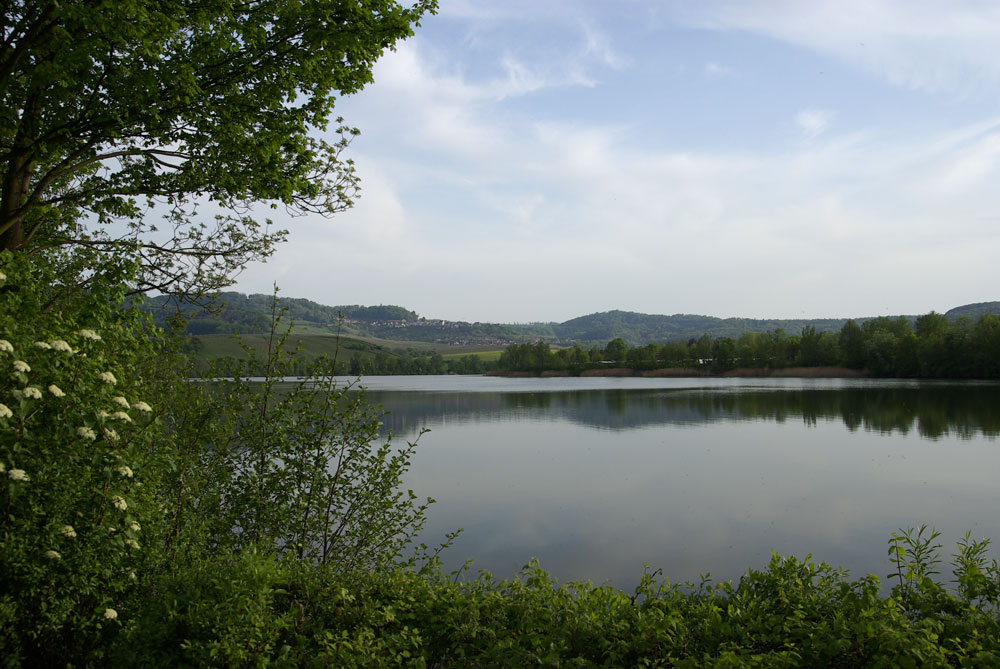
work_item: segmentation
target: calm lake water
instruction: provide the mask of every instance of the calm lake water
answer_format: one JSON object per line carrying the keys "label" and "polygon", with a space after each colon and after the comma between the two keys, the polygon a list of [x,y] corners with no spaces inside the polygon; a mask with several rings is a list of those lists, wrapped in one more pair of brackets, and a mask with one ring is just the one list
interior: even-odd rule
{"label": "calm lake water", "polygon": [[472,557],[474,568],[509,578],[534,556],[560,581],[586,580],[633,588],[647,563],[674,582],[695,581],[706,571],[716,580],[736,578],[749,567],[765,567],[772,550],[844,566],[854,575],[889,573],[886,541],[897,528],[927,524],[943,531],[945,564],[965,531],[1000,540],[1000,442],[1000,384],[824,379],[696,379],[590,378],[515,379],[462,376],[364,377],[369,399],[391,412],[384,419],[397,442],[414,439],[422,426],[432,430],[421,438],[407,483],[418,495],[435,497],[422,540],[436,546],[450,530],[465,528],[453,547],[444,553],[445,565],[453,569]]}

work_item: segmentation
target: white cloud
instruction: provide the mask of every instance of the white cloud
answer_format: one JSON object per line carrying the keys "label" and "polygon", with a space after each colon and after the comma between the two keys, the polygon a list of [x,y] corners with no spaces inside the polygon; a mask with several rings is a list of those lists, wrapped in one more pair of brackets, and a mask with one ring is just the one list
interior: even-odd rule
{"label": "white cloud", "polygon": [[596,56],[600,63],[617,70],[625,69],[630,63],[630,59],[622,55],[612,48],[610,41],[607,35],[586,21],[580,21],[586,40],[584,54]]}
{"label": "white cloud", "polygon": [[777,0],[749,3],[732,0],[722,0],[718,2],[682,3],[671,7],[673,18],[685,25],[712,30],[753,32],[831,56],[873,73],[896,85],[909,88],[974,96],[994,89],[1000,81],[1000,61],[997,57],[997,37],[1000,33],[1000,5],[969,0],[942,2],[931,0]]}
{"label": "white cloud", "polygon": [[996,177],[997,163],[1000,158],[1000,133],[991,133],[980,138],[972,144],[956,152],[941,166],[936,166],[933,175],[923,183],[929,192],[938,197],[945,198],[954,198],[984,184],[990,176]]}
{"label": "white cloud", "polygon": [[815,109],[805,109],[796,114],[795,121],[804,135],[810,139],[816,138],[826,130],[829,125],[832,118],[832,114],[829,110]]}
{"label": "white cloud", "polygon": [[[692,312],[728,316],[790,316],[831,316],[872,314],[871,296],[890,289],[901,295],[915,287],[944,301],[911,310],[946,309],[960,302],[965,288],[1000,279],[996,264],[983,258],[999,242],[994,222],[998,198],[989,185],[1000,159],[1000,119],[992,118],[931,132],[922,126],[902,139],[895,128],[852,127],[848,109],[799,108],[786,123],[808,140],[750,149],[717,143],[710,150],[692,140],[682,149],[648,131],[662,119],[634,115],[603,118],[571,107],[601,94],[602,81],[586,72],[622,64],[596,31],[556,63],[498,42],[485,60],[469,64],[430,41],[411,39],[378,63],[374,88],[343,102],[346,117],[365,131],[352,151],[362,173],[364,192],[356,209],[330,222],[291,223],[291,241],[267,268],[269,278],[277,268],[284,293],[330,303],[400,303],[428,316],[473,320],[561,320],[601,309],[626,308],[659,313]],[[570,16],[566,21],[577,38],[592,25]],[[824,3],[801,30],[818,31]],[[643,106],[645,90],[634,89],[626,105]],[[741,105],[732,123],[761,110]],[[897,298],[880,295],[893,309],[904,309]],[[710,86],[714,93],[736,82],[735,78]],[[572,104],[556,104],[564,91]],[[768,27],[783,20],[767,14]],[[592,97],[578,87],[595,85]]]}
{"label": "white cloud", "polygon": [[710,76],[724,76],[732,74],[733,70],[729,67],[720,64],[715,62],[707,62],[703,68],[705,73]]}

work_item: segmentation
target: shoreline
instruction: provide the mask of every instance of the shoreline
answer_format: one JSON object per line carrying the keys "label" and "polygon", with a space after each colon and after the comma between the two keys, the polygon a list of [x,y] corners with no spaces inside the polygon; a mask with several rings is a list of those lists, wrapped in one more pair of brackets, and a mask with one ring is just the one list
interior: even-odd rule
{"label": "shoreline", "polygon": [[[716,374],[705,372],[692,368],[663,368],[651,370],[637,370],[630,368],[603,368],[582,370],[577,376],[584,377],[632,377],[655,378],[701,378],[712,377],[723,378],[728,377],[751,378],[866,378],[868,375],[862,371],[841,367],[791,367],[782,369],[756,368],[739,368]],[[549,378],[575,376],[567,370],[547,370],[539,372],[492,370],[483,375],[512,378]]]}

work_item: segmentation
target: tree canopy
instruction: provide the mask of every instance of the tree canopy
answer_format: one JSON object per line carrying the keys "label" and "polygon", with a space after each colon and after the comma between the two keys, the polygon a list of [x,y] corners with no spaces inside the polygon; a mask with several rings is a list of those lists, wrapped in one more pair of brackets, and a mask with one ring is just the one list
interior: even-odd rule
{"label": "tree canopy", "polygon": [[[266,257],[284,233],[252,215],[251,205],[262,200],[293,212],[334,213],[350,206],[358,188],[352,164],[340,155],[356,131],[341,125],[328,142],[323,139],[337,96],[355,92],[371,81],[375,59],[411,33],[423,15],[436,9],[436,0],[416,0],[410,7],[391,0],[120,0],[111,4],[76,0],[8,0],[0,17],[0,249],[31,252],[40,248],[73,245],[109,251],[130,243],[144,260],[140,288],[218,288],[247,262]],[[195,215],[198,205],[213,211]]]}

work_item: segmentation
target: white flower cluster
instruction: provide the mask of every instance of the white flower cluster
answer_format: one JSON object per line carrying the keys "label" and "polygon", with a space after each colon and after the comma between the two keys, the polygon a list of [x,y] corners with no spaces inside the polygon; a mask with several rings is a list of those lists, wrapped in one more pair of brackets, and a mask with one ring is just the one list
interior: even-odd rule
{"label": "white flower cluster", "polygon": [[116,385],[117,381],[114,375],[110,372],[104,371],[106,372],[101,372],[98,376],[99,380],[104,383],[110,385]]}
{"label": "white flower cluster", "polygon": [[60,534],[63,536],[71,539],[77,536],[75,529],[70,525],[65,525],[60,528]]}
{"label": "white flower cluster", "polygon": [[42,394],[39,388],[33,386],[29,386],[21,390],[15,388],[12,392],[15,397],[22,398],[35,399],[37,400],[42,398]]}
{"label": "white flower cluster", "polygon": [[96,440],[96,434],[93,429],[85,426],[80,426],[82,427],[78,427],[76,431],[78,436],[92,441]]}
{"label": "white flower cluster", "polygon": [[47,550],[44,554],[45,559],[56,560],[61,559],[61,555],[57,551],[53,550]]}
{"label": "white flower cluster", "polygon": [[122,396],[116,396],[112,398],[112,402],[122,407],[127,410],[130,406],[126,398]]}
{"label": "white flower cluster", "polygon": [[4,404],[0,403],[0,419],[7,419],[12,417],[13,415],[12,411]]}
{"label": "white flower cluster", "polygon": [[33,345],[37,348],[43,350],[48,350],[52,348],[47,342],[41,341],[36,341]]}
{"label": "white flower cluster", "polygon": [[117,611],[112,608],[106,608],[104,614],[104,618],[109,620],[113,620],[117,619],[118,615]]}
{"label": "white flower cluster", "polygon": [[122,411],[117,411],[110,415],[110,419],[119,420],[127,423],[131,423],[132,421],[131,417],[126,413]]}
{"label": "white flower cluster", "polygon": [[0,352],[9,353],[13,353],[14,351],[12,344],[6,340],[0,339]]}
{"label": "white flower cluster", "polygon": [[125,511],[127,508],[127,503],[122,497],[118,496],[113,496],[112,501],[113,505],[120,511]]}
{"label": "white flower cluster", "polygon": [[76,334],[83,338],[95,341],[100,341],[101,337],[94,330],[90,329],[80,329]]}
{"label": "white flower cluster", "polygon": [[150,405],[143,401],[138,401],[133,404],[133,408],[144,413],[149,413],[153,411]]}
{"label": "white flower cluster", "polygon": [[8,473],[8,478],[14,481],[22,481],[26,482],[31,480],[24,470],[20,469],[11,469]]}
{"label": "white flower cluster", "polygon": [[62,340],[53,340],[51,343],[51,348],[57,351],[70,354],[74,353],[73,349],[70,346],[66,341]]}
{"label": "white flower cluster", "polygon": [[124,465],[120,467],[119,466],[118,471],[120,475],[126,478],[132,478],[134,475],[134,471],[129,467]]}
{"label": "white flower cluster", "polygon": [[126,545],[135,550],[138,550],[140,547],[139,543],[136,540],[132,539],[127,539],[125,542]]}
{"label": "white flower cluster", "polygon": [[12,364],[16,372],[27,373],[31,371],[31,367],[25,361],[19,360],[14,360]]}
{"label": "white flower cluster", "polygon": [[53,384],[48,386],[48,390],[50,394],[57,398],[65,397],[65,393],[56,385]]}
{"label": "white flower cluster", "polygon": [[134,532],[139,532],[141,529],[141,525],[137,522],[133,520],[129,524],[129,529],[133,531]]}

